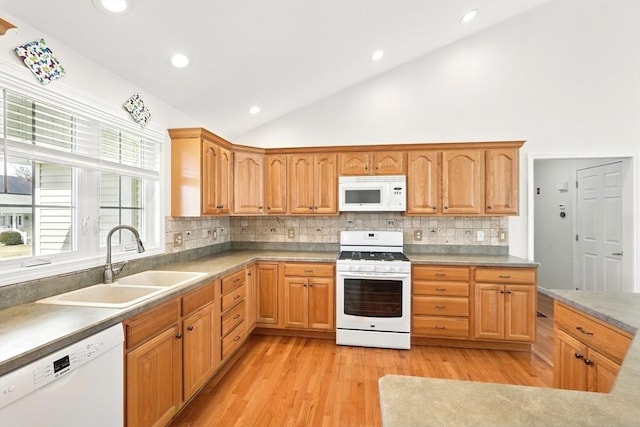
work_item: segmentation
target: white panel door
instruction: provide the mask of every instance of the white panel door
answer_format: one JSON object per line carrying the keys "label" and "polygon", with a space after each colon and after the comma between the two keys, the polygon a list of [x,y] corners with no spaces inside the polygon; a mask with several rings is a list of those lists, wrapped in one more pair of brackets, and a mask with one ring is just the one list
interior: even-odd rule
{"label": "white panel door", "polygon": [[575,287],[582,290],[614,292],[619,292],[623,291],[622,264],[623,223],[622,212],[622,163],[616,163],[594,167],[577,171],[577,179],[576,248],[574,255],[574,269]]}

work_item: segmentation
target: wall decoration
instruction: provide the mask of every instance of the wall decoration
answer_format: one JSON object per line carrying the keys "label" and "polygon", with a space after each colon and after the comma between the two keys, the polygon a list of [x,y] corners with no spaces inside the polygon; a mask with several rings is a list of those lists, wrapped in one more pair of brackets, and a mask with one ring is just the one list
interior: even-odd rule
{"label": "wall decoration", "polygon": [[43,38],[15,48],[14,50],[18,56],[22,59],[25,64],[42,84],[47,84],[54,80],[58,79],[65,75],[65,70],[51,50],[46,44]]}
{"label": "wall decoration", "polygon": [[149,110],[145,105],[143,101],[138,93],[134,93],[123,105],[125,109],[129,112],[134,120],[143,127],[147,125],[151,117],[151,114]]}

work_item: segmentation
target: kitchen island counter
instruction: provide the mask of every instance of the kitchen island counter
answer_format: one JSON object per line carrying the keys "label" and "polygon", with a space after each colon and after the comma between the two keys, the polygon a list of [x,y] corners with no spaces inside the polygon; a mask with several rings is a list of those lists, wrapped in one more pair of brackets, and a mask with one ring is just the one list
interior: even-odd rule
{"label": "kitchen island counter", "polygon": [[[622,427],[640,426],[640,341],[640,336],[635,334],[611,392],[607,394],[532,387],[391,375],[384,376],[379,381],[381,408],[384,427],[435,426],[548,426],[552,425],[573,426],[601,426],[608,425]],[[634,334],[640,326],[640,294],[610,294],[564,290],[539,290],[551,297]]]}

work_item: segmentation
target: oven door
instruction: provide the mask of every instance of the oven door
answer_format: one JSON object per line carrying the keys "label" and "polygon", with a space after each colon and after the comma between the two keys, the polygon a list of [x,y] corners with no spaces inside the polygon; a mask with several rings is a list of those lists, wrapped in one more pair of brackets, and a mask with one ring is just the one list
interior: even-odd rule
{"label": "oven door", "polygon": [[411,292],[410,275],[372,275],[368,273],[344,272],[337,272],[336,310],[336,324],[338,329],[347,329],[369,331],[400,332],[410,332],[410,304]]}

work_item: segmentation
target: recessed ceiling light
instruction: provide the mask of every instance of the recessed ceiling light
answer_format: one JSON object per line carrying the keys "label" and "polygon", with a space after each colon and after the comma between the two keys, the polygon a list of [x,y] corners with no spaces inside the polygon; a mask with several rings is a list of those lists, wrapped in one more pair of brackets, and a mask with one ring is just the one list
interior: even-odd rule
{"label": "recessed ceiling light", "polygon": [[186,67],[189,63],[189,60],[185,55],[181,54],[177,54],[171,57],[171,62],[174,67],[178,68],[182,68]]}
{"label": "recessed ceiling light", "polygon": [[252,106],[248,111],[248,113],[254,115],[259,113],[260,111],[260,107],[256,106]]}
{"label": "recessed ceiling light", "polygon": [[460,22],[463,23],[467,23],[473,20],[476,16],[478,12],[478,9],[472,9],[464,14]]}
{"label": "recessed ceiling light", "polygon": [[384,51],[380,50],[376,50],[372,55],[371,57],[372,61],[377,61],[381,59],[384,55]]}
{"label": "recessed ceiling light", "polygon": [[120,15],[125,13],[130,10],[130,5],[132,0],[93,0],[94,5],[101,11],[108,14],[116,14]]}

